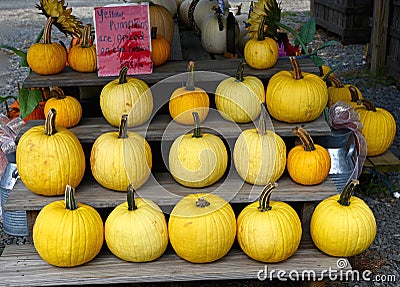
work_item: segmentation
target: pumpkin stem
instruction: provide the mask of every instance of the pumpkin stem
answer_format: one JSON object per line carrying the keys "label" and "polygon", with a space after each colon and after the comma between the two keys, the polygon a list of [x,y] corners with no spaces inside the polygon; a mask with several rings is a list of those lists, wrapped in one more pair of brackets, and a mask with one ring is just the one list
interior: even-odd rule
{"label": "pumpkin stem", "polygon": [[128,71],[128,67],[125,66],[121,68],[119,75],[119,82],[117,83],[121,84],[125,84],[127,82],[126,77]]}
{"label": "pumpkin stem", "polygon": [[243,82],[244,80],[243,74],[244,72],[244,68],[246,64],[245,61],[241,60],[238,66],[236,74],[236,81]]}
{"label": "pumpkin stem", "polygon": [[135,189],[134,189],[132,184],[129,184],[127,190],[127,196],[128,210],[131,211],[136,210],[137,208],[135,201],[135,195],[134,197],[135,191]]}
{"label": "pumpkin stem", "polygon": [[86,24],[83,30],[82,37],[82,42],[81,47],[83,48],[87,48],[91,46],[90,42],[91,34],[91,24]]}
{"label": "pumpkin stem", "polygon": [[342,192],[338,201],[339,204],[343,206],[349,206],[350,204],[350,199],[352,196],[356,187],[359,185],[359,180],[355,179],[353,179],[345,186]]}
{"label": "pumpkin stem", "polygon": [[352,85],[351,84],[348,88],[350,92],[351,96],[351,102],[353,102],[357,103],[360,99],[357,89]]}
{"label": "pumpkin stem", "polygon": [[205,196],[201,196],[201,198],[200,196],[196,202],[196,207],[198,207],[202,208],[206,207],[210,205],[210,202],[207,201],[204,197]]}
{"label": "pumpkin stem", "polygon": [[72,186],[68,185],[66,185],[65,192],[65,205],[66,209],[71,210],[76,210],[78,207],[78,205],[74,195],[75,194],[75,190]]}
{"label": "pumpkin stem", "polygon": [[273,189],[277,187],[279,183],[273,182],[269,183],[264,187],[264,188],[260,196],[259,201],[259,205],[258,210],[262,212],[267,211],[272,209],[272,207],[270,205],[270,199]]}
{"label": "pumpkin stem", "polygon": [[51,108],[48,113],[47,113],[45,122],[44,133],[49,136],[53,135],[56,133],[57,133],[55,126],[56,110],[53,108]]}
{"label": "pumpkin stem", "polygon": [[267,16],[263,16],[262,20],[259,26],[258,32],[257,36],[258,34],[257,40],[259,41],[263,41],[265,39],[264,28],[267,18]]}
{"label": "pumpkin stem", "polygon": [[305,151],[312,151],[316,149],[314,143],[310,134],[304,128],[300,127],[296,127],[292,129],[293,133],[297,135],[300,139],[303,145]]}
{"label": "pumpkin stem", "polygon": [[152,40],[156,39],[157,31],[157,27],[151,27],[151,38]]}
{"label": "pumpkin stem", "polygon": [[193,91],[195,90],[194,77],[194,68],[195,62],[193,61],[189,61],[189,63],[187,69],[188,72],[187,77],[186,85],[185,90]]}
{"label": "pumpkin stem", "polygon": [[301,70],[299,65],[295,57],[291,56],[292,57],[289,57],[291,64],[293,68],[293,78],[297,80],[301,79],[303,78]]}
{"label": "pumpkin stem", "polygon": [[202,137],[201,131],[200,120],[199,116],[197,112],[192,112],[192,113],[194,120],[195,127],[194,130],[193,137],[198,138]]}
{"label": "pumpkin stem", "polygon": [[119,129],[118,138],[123,138],[121,139],[128,138],[127,131],[127,126],[128,114],[123,114],[121,118],[120,125],[119,124]]}
{"label": "pumpkin stem", "polygon": [[261,111],[259,120],[257,130],[258,134],[263,135],[265,135],[267,132],[266,124],[267,120],[267,111],[265,106],[262,102],[261,105]]}
{"label": "pumpkin stem", "polygon": [[49,17],[45,25],[43,37],[43,43],[46,44],[51,44],[51,32],[52,26],[55,21],[56,20],[52,18],[54,17]]}
{"label": "pumpkin stem", "polygon": [[358,101],[362,103],[361,104],[365,106],[368,111],[371,111],[376,112],[376,107],[373,102],[367,99],[361,99]]}
{"label": "pumpkin stem", "polygon": [[235,16],[242,15],[241,11],[242,7],[242,3],[239,4],[241,5],[236,5],[237,9]]}
{"label": "pumpkin stem", "polygon": [[56,86],[55,86],[50,89],[49,99],[50,98],[55,98],[60,100],[65,98],[66,96],[64,92],[60,87]]}
{"label": "pumpkin stem", "polygon": [[327,77],[329,78],[327,79],[333,83],[335,87],[339,88],[343,88],[344,86],[342,82],[336,77],[331,75],[332,76]]}

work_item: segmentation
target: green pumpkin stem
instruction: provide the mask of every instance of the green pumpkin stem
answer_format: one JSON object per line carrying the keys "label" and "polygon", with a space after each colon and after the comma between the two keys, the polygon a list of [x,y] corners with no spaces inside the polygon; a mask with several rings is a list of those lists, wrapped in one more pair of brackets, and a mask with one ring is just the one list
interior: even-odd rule
{"label": "green pumpkin stem", "polygon": [[65,192],[65,205],[66,209],[71,210],[76,210],[78,207],[78,205],[74,195],[75,194],[75,190],[72,186],[68,185],[66,185]]}
{"label": "green pumpkin stem", "polygon": [[83,30],[82,37],[82,42],[81,47],[84,48],[89,48],[91,45],[90,41],[91,39],[91,24],[86,24]]}
{"label": "green pumpkin stem", "polygon": [[47,114],[46,117],[44,129],[44,133],[49,136],[53,135],[56,133],[57,133],[55,125],[56,111],[54,108],[51,108]]}
{"label": "green pumpkin stem", "polygon": [[190,61],[188,65],[187,70],[188,71],[186,85],[185,90],[192,91],[196,90],[195,89],[194,76],[194,67],[195,63],[194,61]]}
{"label": "green pumpkin stem", "polygon": [[267,16],[263,16],[263,17],[258,29],[258,34],[257,41],[263,41],[265,38],[265,34],[264,30],[265,24],[267,20]]}
{"label": "green pumpkin stem", "polygon": [[263,135],[264,135],[267,133],[267,129],[266,125],[267,121],[267,111],[265,106],[262,102],[261,104],[261,111],[258,124],[257,129],[258,134]]}
{"label": "green pumpkin stem", "polygon": [[301,70],[299,65],[295,57],[291,56],[289,59],[293,68],[293,78],[297,80],[301,79],[303,78]]}
{"label": "green pumpkin stem", "polygon": [[259,201],[259,205],[258,210],[262,212],[267,211],[272,209],[272,207],[270,205],[270,199],[273,189],[277,187],[279,183],[273,182],[269,183],[264,187],[264,188],[260,196]]}
{"label": "green pumpkin stem", "polygon": [[127,82],[126,76],[128,71],[128,67],[125,66],[121,68],[119,75],[119,82],[117,83],[122,84],[128,83]]}
{"label": "green pumpkin stem", "polygon": [[135,189],[134,189],[132,184],[129,184],[128,188],[127,189],[127,196],[128,210],[131,211],[136,210],[137,208],[136,201],[135,203],[135,198],[134,193],[135,195]]}
{"label": "green pumpkin stem", "polygon": [[52,26],[55,21],[56,20],[51,17],[49,17],[45,25],[43,36],[43,43],[46,44],[51,44],[51,34]]}
{"label": "green pumpkin stem", "polygon": [[349,206],[350,204],[350,200],[353,194],[355,189],[359,184],[359,180],[353,179],[345,186],[342,192],[338,201],[339,204],[343,206]]}
{"label": "green pumpkin stem", "polygon": [[210,201],[209,203],[204,197],[203,195],[201,198],[200,196],[196,202],[196,207],[198,207],[202,208],[206,207],[210,205]]}
{"label": "green pumpkin stem", "polygon": [[128,114],[123,114],[121,118],[121,119],[119,127],[118,138],[123,138],[121,139],[128,138],[127,131],[127,126]]}
{"label": "green pumpkin stem", "polygon": [[350,85],[348,88],[350,92],[351,96],[351,102],[353,102],[357,103],[360,99],[357,89],[354,87],[356,86]]}
{"label": "green pumpkin stem", "polygon": [[197,112],[192,112],[193,117],[194,121],[195,129],[194,127],[193,137],[198,138],[202,137],[201,131],[200,120],[199,116]]}
{"label": "green pumpkin stem", "polygon": [[367,99],[361,99],[357,102],[361,102],[362,106],[363,104],[367,110],[370,111],[377,112],[376,107],[373,102]]}
{"label": "green pumpkin stem", "polygon": [[243,77],[244,69],[245,65],[246,65],[245,61],[241,60],[238,66],[235,78],[236,78],[236,81],[241,82],[245,81],[244,80],[244,75]]}
{"label": "green pumpkin stem", "polygon": [[152,40],[156,39],[157,31],[157,27],[151,27],[151,38]]}
{"label": "green pumpkin stem", "polygon": [[64,92],[60,87],[56,86],[55,86],[50,89],[49,98],[55,98],[60,100],[66,98],[66,96]]}
{"label": "green pumpkin stem", "polygon": [[298,136],[302,143],[305,151],[312,151],[316,149],[312,138],[310,134],[304,128],[300,127],[296,127],[292,129],[293,133]]}
{"label": "green pumpkin stem", "polygon": [[337,78],[336,77],[331,75],[331,76],[328,77],[328,80],[332,83],[333,83],[334,86],[338,88],[343,88],[344,86],[342,82]]}

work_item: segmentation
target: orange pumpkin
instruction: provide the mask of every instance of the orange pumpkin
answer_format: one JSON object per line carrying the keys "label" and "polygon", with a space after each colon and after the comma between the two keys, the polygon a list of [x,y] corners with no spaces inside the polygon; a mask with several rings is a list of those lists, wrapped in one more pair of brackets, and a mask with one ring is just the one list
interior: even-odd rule
{"label": "orange pumpkin", "polygon": [[161,35],[157,35],[157,27],[152,27],[151,30],[151,44],[152,48],[151,55],[151,59],[153,63],[154,68],[163,64],[169,59],[171,47],[169,42],[162,36]]}
{"label": "orange pumpkin", "polygon": [[68,54],[68,62],[71,68],[79,72],[95,72],[97,68],[97,62],[96,45],[91,45],[91,25],[87,24],[84,28],[82,38],[82,42],[71,47],[71,48]]}

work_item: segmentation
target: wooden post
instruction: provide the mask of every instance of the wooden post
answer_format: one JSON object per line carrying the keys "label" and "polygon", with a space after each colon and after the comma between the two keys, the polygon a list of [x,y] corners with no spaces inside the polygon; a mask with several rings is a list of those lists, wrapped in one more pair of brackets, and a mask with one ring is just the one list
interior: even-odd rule
{"label": "wooden post", "polygon": [[390,4],[390,0],[374,0],[373,25],[372,29],[371,54],[371,72],[374,74],[378,74],[385,71],[386,62],[386,55],[387,39],[389,20]]}

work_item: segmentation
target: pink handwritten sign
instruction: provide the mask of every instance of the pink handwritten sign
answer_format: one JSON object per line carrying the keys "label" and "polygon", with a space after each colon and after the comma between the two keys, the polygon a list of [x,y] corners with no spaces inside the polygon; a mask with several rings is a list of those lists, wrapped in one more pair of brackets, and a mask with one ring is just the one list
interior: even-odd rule
{"label": "pink handwritten sign", "polygon": [[149,16],[149,6],[147,2],[143,4],[116,5],[94,8],[94,19],[96,35],[96,42],[98,69],[98,76],[117,76],[124,65],[129,68],[127,75],[148,74],[152,73],[151,48],[151,38],[149,26],[150,21]]}

